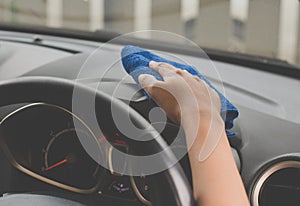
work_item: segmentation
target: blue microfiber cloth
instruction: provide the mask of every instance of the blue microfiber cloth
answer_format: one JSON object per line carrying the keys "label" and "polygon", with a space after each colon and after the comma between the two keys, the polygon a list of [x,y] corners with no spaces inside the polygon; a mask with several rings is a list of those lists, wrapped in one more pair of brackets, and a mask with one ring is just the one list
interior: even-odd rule
{"label": "blue microfiber cloth", "polygon": [[[233,127],[234,123],[233,122],[235,118],[237,118],[239,113],[236,107],[221,93],[202,75],[195,68],[191,66],[182,64],[172,61],[163,58],[150,52],[139,47],[128,45],[123,48],[121,53],[123,66],[128,74],[130,74],[136,82],[140,88],[142,88],[138,81],[139,75],[144,74],[149,74],[154,76],[157,80],[164,81],[160,74],[154,71],[148,67],[150,61],[165,62],[170,64],[180,69],[185,70],[203,80],[213,89],[219,94],[221,103],[221,115],[225,123],[226,132],[228,137],[234,136],[235,134],[228,131]],[[149,98],[150,98],[145,91],[144,90],[144,94]]]}

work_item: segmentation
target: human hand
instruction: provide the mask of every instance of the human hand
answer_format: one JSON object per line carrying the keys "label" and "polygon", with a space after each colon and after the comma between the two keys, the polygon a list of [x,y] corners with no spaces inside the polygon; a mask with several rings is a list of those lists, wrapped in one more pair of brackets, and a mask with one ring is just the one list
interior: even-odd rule
{"label": "human hand", "polygon": [[204,120],[211,121],[214,117],[220,119],[220,107],[221,107],[219,95],[202,80],[198,77],[192,75],[188,72],[184,70],[178,69],[171,65],[163,62],[158,62],[150,61],[149,67],[159,73],[163,77],[164,81],[159,81],[151,75],[144,74],[139,76],[139,82],[152,99],[164,110],[169,118],[176,123],[182,123],[184,125],[196,123],[199,116]]}
{"label": "human hand", "polygon": [[[189,156],[193,178],[193,187],[195,199],[202,205],[250,205],[240,176],[235,163],[225,131],[224,122],[221,117],[220,112],[221,107],[219,95],[212,89],[201,79],[171,65],[166,63],[150,62],[149,67],[156,71],[163,77],[164,81],[159,81],[151,75],[140,75],[139,82],[152,99],[164,110],[169,118],[177,123],[181,123],[186,133],[188,148],[190,144]],[[228,191],[228,183],[232,187]],[[213,198],[218,194],[218,198]]]}

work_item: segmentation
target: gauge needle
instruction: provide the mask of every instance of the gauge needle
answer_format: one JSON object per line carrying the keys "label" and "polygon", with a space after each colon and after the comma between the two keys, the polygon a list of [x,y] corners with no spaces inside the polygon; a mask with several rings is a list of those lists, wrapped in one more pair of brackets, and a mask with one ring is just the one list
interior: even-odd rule
{"label": "gauge needle", "polygon": [[64,159],[48,167],[44,168],[44,171],[48,171],[61,165],[69,161],[66,159]]}

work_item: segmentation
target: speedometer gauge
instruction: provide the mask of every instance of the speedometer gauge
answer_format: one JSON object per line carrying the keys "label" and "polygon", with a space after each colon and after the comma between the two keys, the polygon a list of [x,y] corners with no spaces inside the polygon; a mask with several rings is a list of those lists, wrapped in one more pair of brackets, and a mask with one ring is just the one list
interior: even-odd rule
{"label": "speedometer gauge", "polygon": [[41,169],[44,174],[49,178],[62,183],[70,185],[77,188],[86,189],[93,187],[95,184],[99,170],[99,166],[86,152],[83,148],[77,136],[77,133],[81,133],[80,136],[84,137],[89,138],[89,133],[82,130],[75,130],[75,128],[67,128],[52,135],[48,143],[43,152],[44,160],[44,165]]}
{"label": "speedometer gauge", "polygon": [[[1,146],[7,157],[11,163],[15,168],[28,175],[39,180],[54,186],[67,190],[80,193],[91,193],[96,191],[104,175],[104,168],[98,165],[105,160],[102,146],[93,132],[84,121],[70,111],[58,106],[42,103],[33,103],[22,107],[11,113],[3,119],[0,125],[0,136]],[[90,155],[91,152],[100,158],[95,161]],[[15,128],[18,124],[18,129]]]}

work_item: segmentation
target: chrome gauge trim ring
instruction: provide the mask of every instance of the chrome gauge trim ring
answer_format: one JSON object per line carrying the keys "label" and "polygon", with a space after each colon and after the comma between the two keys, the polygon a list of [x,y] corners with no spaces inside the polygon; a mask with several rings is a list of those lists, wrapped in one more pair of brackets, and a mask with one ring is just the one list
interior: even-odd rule
{"label": "chrome gauge trim ring", "polygon": [[[9,161],[15,168],[24,173],[32,177],[49,184],[63,189],[78,193],[84,194],[88,194],[92,193],[96,191],[98,187],[98,183],[93,187],[89,189],[83,189],[67,185],[50,179],[34,172],[24,167],[17,162],[7,146],[3,140],[1,136],[0,137],[0,145],[2,148]],[[93,136],[96,140],[97,139],[93,132],[91,130],[85,122],[73,113],[70,111],[62,107],[56,105],[40,102],[38,103],[32,103],[19,108],[10,113],[1,120],[0,125],[0,126],[7,120],[11,117],[19,112],[32,107],[39,106],[43,106],[56,108],[65,112],[69,114],[73,117],[75,118],[86,127]]]}
{"label": "chrome gauge trim ring", "polygon": [[291,160],[287,161],[284,161],[277,163],[266,169],[258,179],[255,184],[253,188],[251,198],[253,206],[259,206],[259,196],[263,186],[266,181],[271,175],[280,170],[288,168],[295,168],[300,169],[300,162],[298,161]]}
{"label": "chrome gauge trim ring", "polygon": [[139,190],[137,186],[136,182],[133,176],[130,176],[130,181],[133,189],[136,195],[140,201],[144,204],[148,206],[152,206],[152,205],[151,201],[145,198]]}

